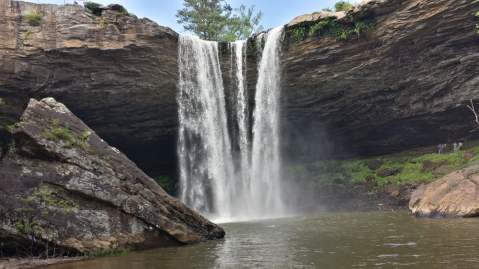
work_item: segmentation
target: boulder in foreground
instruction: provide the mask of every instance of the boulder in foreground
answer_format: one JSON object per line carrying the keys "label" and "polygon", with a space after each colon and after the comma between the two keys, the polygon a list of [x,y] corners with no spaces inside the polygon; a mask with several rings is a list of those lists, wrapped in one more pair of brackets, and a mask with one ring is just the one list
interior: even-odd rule
{"label": "boulder in foreground", "polygon": [[[31,99],[19,123],[11,127],[14,142],[7,153],[0,161],[0,235],[4,254],[28,247],[26,252],[47,251],[54,249],[70,254],[109,251],[121,249],[141,249],[176,244],[192,243],[204,240],[222,238],[225,232],[218,226],[210,222],[168,194],[124,155],[101,139],[79,119],[72,114],[63,104],[57,102],[52,98],[46,98],[40,101]],[[35,242],[39,249],[32,249],[30,242]]]}
{"label": "boulder in foreground", "polygon": [[426,185],[422,185],[413,192],[409,205],[410,210],[417,216],[430,217],[479,217],[479,163],[471,166],[449,174],[438,180]]}

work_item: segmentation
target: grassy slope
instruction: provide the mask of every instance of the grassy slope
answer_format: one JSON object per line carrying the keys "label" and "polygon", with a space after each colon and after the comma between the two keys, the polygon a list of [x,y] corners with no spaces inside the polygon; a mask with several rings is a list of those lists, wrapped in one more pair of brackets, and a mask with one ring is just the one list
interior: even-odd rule
{"label": "grassy slope", "polygon": [[[347,185],[352,183],[367,182],[373,186],[380,187],[391,184],[400,185],[410,183],[419,183],[430,182],[446,174],[464,167],[479,159],[479,145],[468,149],[455,152],[448,152],[444,154],[428,153],[415,153],[413,152],[382,156],[364,159],[318,161],[313,163],[292,165],[288,167],[289,175],[297,181],[313,180],[315,184],[322,185],[338,184]],[[428,151],[432,152],[433,148]]]}

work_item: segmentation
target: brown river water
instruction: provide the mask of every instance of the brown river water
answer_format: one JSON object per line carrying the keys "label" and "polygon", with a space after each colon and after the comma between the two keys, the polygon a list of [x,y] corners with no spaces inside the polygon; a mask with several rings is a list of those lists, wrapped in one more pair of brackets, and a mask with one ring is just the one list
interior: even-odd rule
{"label": "brown river water", "polygon": [[356,268],[413,268],[422,269],[445,268],[449,269],[458,268],[470,269],[479,268],[479,219],[417,219],[405,212],[369,212],[365,213],[326,213],[316,216],[279,219],[250,222],[222,224],[227,233],[225,240],[207,242],[189,246],[165,248],[141,252],[133,252],[124,256],[105,258],[51,266],[47,269],[163,269],[178,268],[182,269],[197,268],[316,268],[327,269]]}

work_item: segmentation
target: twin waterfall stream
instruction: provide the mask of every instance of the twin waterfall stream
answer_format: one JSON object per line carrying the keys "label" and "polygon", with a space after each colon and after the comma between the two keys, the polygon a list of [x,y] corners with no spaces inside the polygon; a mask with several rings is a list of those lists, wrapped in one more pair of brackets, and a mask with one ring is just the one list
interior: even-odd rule
{"label": "twin waterfall stream", "polygon": [[[234,96],[231,111],[234,121],[228,121],[228,110],[219,57],[217,42],[206,41],[190,36],[180,36],[179,47],[179,91],[178,95],[179,119],[178,153],[180,176],[180,198],[186,204],[218,222],[247,220],[282,216],[285,210],[282,198],[281,179],[281,162],[279,138],[280,88],[280,61],[279,57],[283,27],[279,27],[272,30],[267,34],[258,71],[258,76],[253,105],[249,105],[249,93],[246,86],[246,42],[242,41],[231,43],[231,67]],[[254,109],[250,118],[252,106]]]}

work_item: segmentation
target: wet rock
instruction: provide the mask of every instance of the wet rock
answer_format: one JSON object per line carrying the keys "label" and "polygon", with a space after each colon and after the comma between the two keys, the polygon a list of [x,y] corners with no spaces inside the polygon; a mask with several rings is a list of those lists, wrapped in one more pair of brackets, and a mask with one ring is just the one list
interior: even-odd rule
{"label": "wet rock", "polygon": [[380,168],[376,173],[378,176],[382,177],[386,177],[395,175],[401,172],[401,169],[399,168]]}
{"label": "wet rock", "polygon": [[383,163],[384,162],[378,159],[371,159],[373,160],[368,160],[367,163],[367,167],[371,170],[375,170],[379,169],[382,165]]}
{"label": "wet rock", "polygon": [[[6,155],[0,162],[0,231],[3,231],[2,242],[8,242],[8,238],[20,237],[29,241],[33,238],[40,244],[49,244],[70,253],[80,253],[133,248],[143,248],[192,243],[204,240],[221,238],[225,235],[223,230],[166,193],[155,181],[142,172],[139,168],[117,149],[110,146],[65,107],[50,97],[39,101],[31,99],[19,122],[12,130],[14,142]],[[16,243],[20,240],[12,240]]]}
{"label": "wet rock", "polygon": [[422,162],[422,171],[425,172],[432,172],[439,168],[440,167],[448,163],[446,162],[448,161],[440,161],[436,162],[434,161],[427,160]]}
{"label": "wet rock", "polygon": [[476,164],[466,168],[449,174],[438,180],[426,185],[422,185],[413,192],[409,204],[409,208],[413,214],[417,216],[434,217],[475,217],[479,216],[479,165]]}

